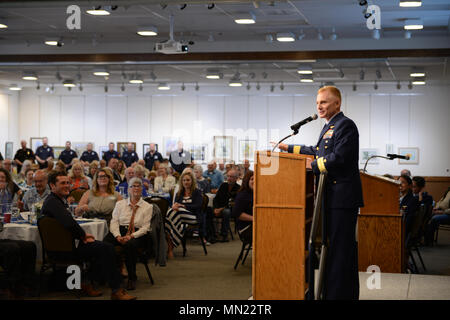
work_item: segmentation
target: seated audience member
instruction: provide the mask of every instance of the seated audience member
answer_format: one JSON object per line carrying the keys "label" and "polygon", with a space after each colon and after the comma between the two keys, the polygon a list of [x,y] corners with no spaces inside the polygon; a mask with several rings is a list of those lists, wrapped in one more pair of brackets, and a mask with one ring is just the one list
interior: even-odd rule
{"label": "seated audience member", "polygon": [[233,217],[236,219],[237,228],[240,238],[243,242],[250,243],[252,242],[252,233],[253,211],[253,196],[254,176],[251,170],[246,173],[244,177],[241,187],[238,192],[235,199],[235,203],[232,212]]}
{"label": "seated audience member", "polygon": [[122,154],[121,159],[125,162],[126,166],[127,167],[131,167],[133,163],[138,161],[139,159],[138,155],[137,154],[133,148],[133,144],[132,143],[128,143],[127,146],[127,150],[125,150]]}
{"label": "seated audience member", "polygon": [[152,170],[158,168],[154,168],[155,162],[157,162],[160,164],[163,160],[162,154],[157,151],[156,150],[156,146],[154,143],[150,143],[149,147],[149,151],[144,155],[145,167],[146,168],[151,171]]}
{"label": "seated audience member", "polygon": [[154,188],[155,192],[162,192],[166,193],[175,188],[176,182],[176,181],[175,177],[169,174],[169,171],[167,165],[163,164],[161,164],[158,169],[158,175],[155,179],[154,184]]}
{"label": "seated audience member", "polygon": [[212,193],[216,193],[221,184],[224,182],[224,178],[222,174],[219,170],[216,169],[216,165],[217,166],[215,161],[210,161],[207,166],[207,170],[203,173],[203,177],[208,178],[210,179],[211,183],[211,191]]}
{"label": "seated audience member", "polygon": [[134,166],[135,176],[141,180],[143,184],[143,188],[146,190],[148,190],[150,185],[150,181],[146,178],[146,169],[142,166],[138,164]]}
{"label": "seated audience member", "polygon": [[65,148],[60,154],[58,158],[58,160],[62,161],[64,163],[66,170],[69,170],[71,167],[72,161],[74,158],[78,158],[76,151],[71,149],[71,143],[70,141],[66,141]]}
{"label": "seated audience member", "polygon": [[400,208],[405,216],[405,240],[407,239],[411,228],[412,222],[418,208],[418,199],[413,195],[412,188],[412,181],[410,177],[405,175],[399,176],[400,185],[399,190],[400,188]]}
{"label": "seated audience member", "polygon": [[26,181],[26,171],[29,169],[31,169],[32,163],[30,160],[25,160],[23,163],[22,167],[20,171],[18,171],[17,180],[16,178],[16,183],[20,184],[21,183]]}
{"label": "seated audience member", "polygon": [[122,182],[125,178],[125,173],[126,165],[124,161],[123,160],[119,160],[118,163],[117,167],[117,171],[120,176],[122,180]]}
{"label": "seated audience member", "polygon": [[167,233],[168,247],[168,257],[173,259],[173,249],[179,245],[184,235],[184,232],[187,224],[195,224],[201,221],[203,199],[200,190],[197,189],[194,175],[190,170],[182,173],[179,183],[179,191],[174,196],[174,203],[167,213],[165,219],[165,225]]}
{"label": "seated audience member", "polygon": [[78,205],[75,210],[75,214],[78,216],[82,216],[89,218],[98,218],[105,219],[108,223],[109,226],[114,208],[116,204],[116,202],[122,200],[122,196],[117,192],[115,190],[113,177],[111,171],[105,168],[106,169],[99,169],[94,176],[92,184],[92,189],[84,193],[80,200]]}
{"label": "seated audience member", "polygon": [[[132,300],[137,298],[129,295],[121,286],[121,276],[119,271],[119,267],[114,248],[110,243],[95,240],[94,236],[85,232],[73,218],[67,208],[67,203],[66,199],[70,192],[70,178],[63,173],[57,172],[52,172],[49,177],[49,184],[51,188],[51,193],[44,202],[41,212],[43,216],[54,218],[66,229],[71,233],[74,238],[80,240],[76,249],[78,255],[81,259],[92,261],[91,267],[93,272],[89,275],[93,276],[90,280],[106,280],[112,291],[111,296],[111,300]],[[82,279],[82,289],[88,296],[98,296],[103,293],[94,288],[86,279]]]}
{"label": "seated audience member", "polygon": [[90,163],[88,171],[89,171],[88,175],[87,176],[93,180],[95,175],[95,174],[99,168],[99,162],[95,160]]}
{"label": "seated audience member", "polygon": [[121,183],[122,181],[122,179],[120,175],[117,171],[118,165],[119,160],[115,158],[111,158],[108,164],[108,167],[112,170],[114,179],[116,185]]}
{"label": "seated audience member", "polygon": [[30,168],[26,170],[25,176],[25,180],[18,184],[19,188],[25,193],[30,189],[33,188],[34,184],[33,180],[34,170]]}
{"label": "seated audience member", "polygon": [[240,165],[235,165],[235,169],[237,173],[238,177],[237,181],[235,182],[240,185],[242,184],[243,176],[243,170],[244,172],[243,166],[239,164]]}
{"label": "seated audience member", "polygon": [[54,159],[54,157],[53,148],[48,145],[48,138],[44,137],[42,141],[43,145],[39,146],[36,150],[35,155],[35,157],[40,167],[40,169],[44,169],[48,167],[47,161],[53,159]]}
{"label": "seated audience member", "polygon": [[[37,249],[35,243],[31,241],[0,239],[0,265],[6,273],[8,285],[6,292],[8,300],[17,299],[22,299],[26,293],[25,291],[33,288],[35,275]],[[0,228],[1,233],[4,228]]]}
{"label": "seated audience member", "polygon": [[107,162],[106,161],[102,159],[102,160],[99,161],[99,166],[100,168],[104,168],[107,167]]}
{"label": "seated audience member", "polygon": [[[18,180],[18,175],[14,172],[12,164],[12,161],[9,159],[5,159],[3,162],[3,168],[9,172],[12,179],[16,184],[16,180]],[[21,180],[17,181],[20,182],[20,181]]]}
{"label": "seated audience member", "polygon": [[222,183],[217,192],[215,197],[213,201],[213,211],[215,216],[223,218],[220,232],[221,236],[221,242],[228,242],[228,233],[230,229],[230,218],[231,212],[236,195],[240,187],[236,182],[238,178],[236,170],[232,169],[228,171],[227,178],[227,182]]}
{"label": "seated audience member", "polygon": [[211,191],[211,185],[208,179],[205,179],[203,175],[203,169],[201,165],[195,165],[193,169],[197,184],[197,188],[204,194],[205,193],[210,193]]}
{"label": "seated audience member", "polygon": [[85,190],[89,189],[89,185],[88,180],[85,176],[84,173],[84,169],[81,163],[75,163],[72,167],[72,169],[70,170],[68,175],[70,179],[71,183],[71,191],[82,189],[80,190]]}
{"label": "seated audience member", "polygon": [[31,149],[27,148],[26,147],[27,142],[23,139],[21,142],[21,148],[17,150],[17,151],[14,157],[14,161],[16,164],[18,172],[21,172],[21,167],[23,166],[23,162],[26,160],[30,160],[32,164],[33,162],[34,164],[35,157],[34,153]]}
{"label": "seated audience member", "polygon": [[412,176],[410,170],[406,169],[403,169],[401,172],[400,176],[405,175],[410,177],[411,178]]}
{"label": "seated audience member", "polygon": [[137,164],[142,166],[143,167],[145,172],[145,176],[147,176],[150,171],[151,170],[148,170],[145,166],[145,161],[143,159],[139,159],[141,160],[138,160]]}
{"label": "seated audience member", "polygon": [[[105,166],[109,163],[110,159],[115,158],[119,160],[120,160],[120,156],[118,152],[115,149],[114,151],[114,146],[115,146],[113,142],[110,142],[109,145],[109,150],[103,153],[102,160],[106,161],[105,162]],[[100,164],[102,164],[101,162]]]}
{"label": "seated audience member", "polygon": [[83,152],[83,153],[80,158],[81,163],[82,161],[83,166],[87,166],[94,161],[98,161],[100,160],[98,155],[96,151],[93,150],[93,145],[92,143],[88,143],[87,146],[87,150]]}
{"label": "seated audience member", "polygon": [[18,202],[19,209],[22,211],[32,211],[32,205],[38,203],[43,203],[46,198],[51,192],[51,191],[48,185],[48,176],[45,170],[37,170],[34,174],[33,178],[34,182],[34,187],[26,192],[23,197],[22,201]]}
{"label": "seated audience member", "polygon": [[155,183],[155,180],[157,176],[157,175],[156,171],[150,171],[147,177],[147,178],[150,182],[150,187],[152,190]]}
{"label": "seated audience member", "polygon": [[[125,198],[128,198],[129,181],[133,178],[135,177],[135,171],[133,167],[130,167],[125,169],[125,181],[121,183],[116,187],[116,191],[121,192],[121,188],[122,189],[123,195]],[[142,197],[144,198],[148,196],[147,190],[144,188],[142,188]]]}
{"label": "seated audience member", "polygon": [[176,172],[181,173],[182,173],[185,168],[187,167],[191,167],[192,165],[193,158],[190,152],[186,150],[183,149],[183,143],[180,141],[178,141],[177,148],[178,149],[172,152],[171,152],[169,157],[169,161],[172,167]]}
{"label": "seated audience member", "polygon": [[217,170],[224,175],[226,173],[225,164],[223,160],[224,159],[220,159],[219,158],[218,163],[219,166]]}
{"label": "seated audience member", "polygon": [[424,205],[428,207],[432,207],[433,203],[433,199],[431,195],[429,195],[425,190],[424,192],[425,186],[425,180],[423,177],[417,176],[412,178],[412,189],[414,196],[418,198],[418,205]]}
{"label": "seated audience member", "polygon": [[446,225],[450,225],[450,186],[441,198],[435,205],[433,209],[433,215],[429,223],[426,227],[425,234],[425,245],[432,245],[436,230],[438,229],[441,224]]}
{"label": "seated audience member", "polygon": [[243,168],[242,177],[246,177],[245,176],[248,171],[250,171],[250,161],[247,159],[245,159],[243,164]]}
{"label": "seated audience member", "polygon": [[227,179],[228,172],[234,168],[234,165],[230,163],[229,163],[225,165],[225,173],[223,174],[224,180],[225,182]]}
{"label": "seated audience member", "polygon": [[55,169],[53,170],[60,172],[67,173],[66,170],[66,166],[63,161],[59,160],[55,165]]}
{"label": "seated audience member", "polygon": [[[16,203],[17,201],[23,193],[21,189],[13,182],[10,172],[3,168],[0,168],[0,206],[10,205]],[[3,213],[3,207],[2,210]]]}
{"label": "seated audience member", "polygon": [[115,246],[122,246],[125,258],[125,262],[128,274],[128,281],[127,290],[133,290],[136,288],[136,282],[137,278],[136,271],[136,265],[138,257],[137,248],[147,248],[149,242],[147,237],[150,230],[150,225],[153,212],[153,206],[145,201],[141,198],[143,186],[141,179],[134,177],[129,182],[129,188],[128,193],[130,197],[124,200],[118,201],[113,211],[110,226],[110,232],[104,240],[111,243]]}
{"label": "seated audience member", "polygon": [[54,170],[54,163],[53,159],[48,159],[46,163],[47,163],[47,168],[43,168],[48,172],[46,173],[49,173]]}

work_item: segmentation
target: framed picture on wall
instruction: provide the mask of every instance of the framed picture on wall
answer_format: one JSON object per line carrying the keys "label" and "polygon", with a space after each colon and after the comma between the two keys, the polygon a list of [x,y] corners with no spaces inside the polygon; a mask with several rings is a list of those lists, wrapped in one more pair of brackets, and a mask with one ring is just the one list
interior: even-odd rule
{"label": "framed picture on wall", "polygon": [[133,151],[136,151],[136,142],[121,142],[117,142],[117,151],[122,158],[122,153],[127,150],[127,147],[128,143],[131,143],[133,146]]}
{"label": "framed picture on wall", "polygon": [[[55,159],[58,159],[61,153],[65,148],[64,146],[53,146],[52,149],[53,147],[54,155]],[[80,154],[79,157],[81,156]]]}
{"label": "framed picture on wall", "polygon": [[177,150],[177,143],[179,139],[178,137],[163,137],[163,140],[164,152],[163,156],[169,158],[171,152]]}
{"label": "framed picture on wall", "polygon": [[251,162],[254,162],[254,153],[256,149],[256,140],[239,140],[239,162],[242,162],[247,159]]}
{"label": "framed picture on wall", "polygon": [[[150,144],[143,144],[143,150],[142,159],[144,159],[146,153],[149,152],[150,148]],[[155,144],[155,148],[157,152],[158,150],[158,144]]]}
{"label": "framed picture on wall", "polygon": [[43,141],[42,143],[43,137],[31,137],[30,140],[30,148],[34,151],[32,152],[36,152],[36,150],[39,146],[43,145]]}
{"label": "framed picture on wall", "polygon": [[103,158],[104,153],[108,151],[109,149],[109,147],[107,146],[100,146],[98,150],[98,154],[100,159],[104,159]]}
{"label": "framed picture on wall", "polygon": [[398,154],[401,155],[409,155],[409,160],[403,159],[399,159],[398,164],[419,164],[419,148],[411,147],[399,147],[398,150]]}
{"label": "framed picture on wall", "polygon": [[[87,150],[87,146],[89,142],[72,142],[71,145],[73,150],[76,151],[78,158],[80,158],[83,152]],[[93,151],[95,148],[94,143],[93,145]]]}
{"label": "framed picture on wall", "polygon": [[13,142],[6,142],[5,145],[5,158],[3,159],[13,159]]}
{"label": "framed picture on wall", "polygon": [[222,159],[225,161],[229,161],[233,160],[233,136],[214,136],[214,156],[216,160]]}
{"label": "framed picture on wall", "polygon": [[[378,155],[378,149],[366,148],[360,148],[360,153],[359,157],[360,161],[360,164],[365,164],[367,160],[371,157],[375,155]],[[379,164],[379,158],[374,158],[370,160],[368,164]]]}
{"label": "framed picture on wall", "polygon": [[206,162],[206,150],[207,146],[205,145],[192,145],[189,150],[195,162],[204,163]]}

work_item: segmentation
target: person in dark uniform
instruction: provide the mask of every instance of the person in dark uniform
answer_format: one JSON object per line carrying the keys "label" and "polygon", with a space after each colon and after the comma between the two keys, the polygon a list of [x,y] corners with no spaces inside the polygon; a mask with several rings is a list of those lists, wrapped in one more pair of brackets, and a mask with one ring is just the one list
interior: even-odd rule
{"label": "person in dark uniform", "polygon": [[340,91],[334,86],[325,86],[318,90],[316,105],[319,117],[325,119],[326,123],[315,146],[292,145],[280,144],[279,148],[291,153],[312,155],[316,158],[312,161],[307,159],[307,168],[311,168],[317,177],[321,172],[327,173],[327,177],[324,192],[325,196],[326,232],[329,243],[328,254],[326,260],[323,297],[328,300],[341,299],[359,299],[358,259],[357,244],[355,236],[358,208],[363,206],[362,189],[358,165],[359,145],[359,134],[355,123],[340,111],[341,101]]}
{"label": "person in dark uniform", "polygon": [[48,145],[48,138],[44,136],[43,141],[43,145],[38,147],[35,153],[36,161],[37,159],[40,169],[42,169],[47,168],[48,164],[47,165],[47,160],[54,159],[54,155],[53,148]]}
{"label": "person in dark uniform", "polygon": [[139,159],[138,155],[137,154],[133,149],[133,145],[132,143],[128,143],[127,146],[127,150],[123,152],[121,158],[125,163],[127,167],[130,167],[133,163],[138,161]]}
{"label": "person in dark uniform", "polygon": [[[35,157],[34,153],[31,149],[27,148],[26,147],[26,143],[27,144],[25,140],[21,140],[21,149],[18,149],[14,157],[14,160],[17,166],[17,172],[21,172],[22,165],[25,160],[29,160],[33,162],[34,164]],[[0,156],[1,158],[1,153]]]}
{"label": "person in dark uniform", "polygon": [[181,174],[186,167],[191,167],[192,165],[193,158],[190,152],[183,149],[183,143],[180,141],[178,141],[178,147],[176,151],[171,152],[169,157],[169,161],[173,169],[177,172]]}
{"label": "person in dark uniform", "polygon": [[404,214],[405,222],[405,240],[408,239],[408,236],[411,230],[412,222],[415,215],[419,207],[419,198],[414,196],[412,188],[412,179],[407,175],[403,175],[399,177],[400,185],[399,184],[400,195],[400,208]]}
{"label": "person in dark uniform", "polygon": [[102,159],[106,161],[107,165],[108,164],[111,158],[115,158],[119,160],[120,160],[120,156],[118,152],[115,150],[114,149],[114,144],[115,143],[111,142],[109,144],[109,150],[103,153],[102,158]]}
{"label": "person in dark uniform", "polygon": [[154,143],[150,143],[150,150],[146,153],[144,157],[145,165],[146,168],[151,171],[153,168],[155,161],[157,161],[160,163],[162,163],[163,159],[162,155],[157,150],[156,152],[156,147]]}
{"label": "person in dark uniform", "polygon": [[93,160],[99,161],[99,157],[96,151],[93,150],[93,145],[92,143],[88,143],[87,146],[87,150],[83,152],[82,156],[80,158],[80,162],[81,160],[84,166],[88,166]]}
{"label": "person in dark uniform", "polygon": [[66,170],[70,169],[71,167],[71,163],[73,159],[78,157],[76,151],[72,150],[71,147],[71,143],[70,141],[66,141],[65,150],[62,151],[59,156],[58,160],[60,160],[65,164]]}

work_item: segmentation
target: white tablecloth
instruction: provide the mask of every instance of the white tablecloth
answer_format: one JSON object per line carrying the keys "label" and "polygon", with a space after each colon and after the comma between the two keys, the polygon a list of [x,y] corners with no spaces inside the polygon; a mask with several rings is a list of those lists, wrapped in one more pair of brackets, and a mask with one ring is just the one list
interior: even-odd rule
{"label": "white tablecloth", "polygon": [[[26,224],[9,223],[4,225],[4,230],[0,234],[0,239],[23,240],[28,241],[32,241],[36,244],[37,250],[37,261],[42,261],[42,246],[37,226]],[[94,221],[82,223],[80,225],[85,232],[93,235],[96,240],[102,241],[108,232],[108,227],[106,221],[101,219],[88,219]],[[88,220],[86,219],[79,219],[82,220]]]}

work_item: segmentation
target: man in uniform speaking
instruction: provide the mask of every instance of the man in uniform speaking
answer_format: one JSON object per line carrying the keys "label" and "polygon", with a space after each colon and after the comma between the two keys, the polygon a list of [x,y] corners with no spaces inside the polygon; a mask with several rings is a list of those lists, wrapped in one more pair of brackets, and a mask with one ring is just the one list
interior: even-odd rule
{"label": "man in uniform speaking", "polygon": [[325,187],[326,234],[329,240],[329,245],[324,280],[324,298],[328,300],[339,299],[359,299],[358,259],[357,244],[355,236],[358,208],[363,206],[362,191],[358,165],[359,143],[358,129],[353,121],[345,116],[340,110],[341,102],[341,95],[339,90],[332,86],[325,86],[318,90],[316,105],[319,116],[327,121],[321,132],[316,146],[291,145],[279,144],[279,149],[292,153],[312,155],[315,157],[314,162],[308,159],[307,168],[312,169],[316,176],[325,171],[327,175]]}

